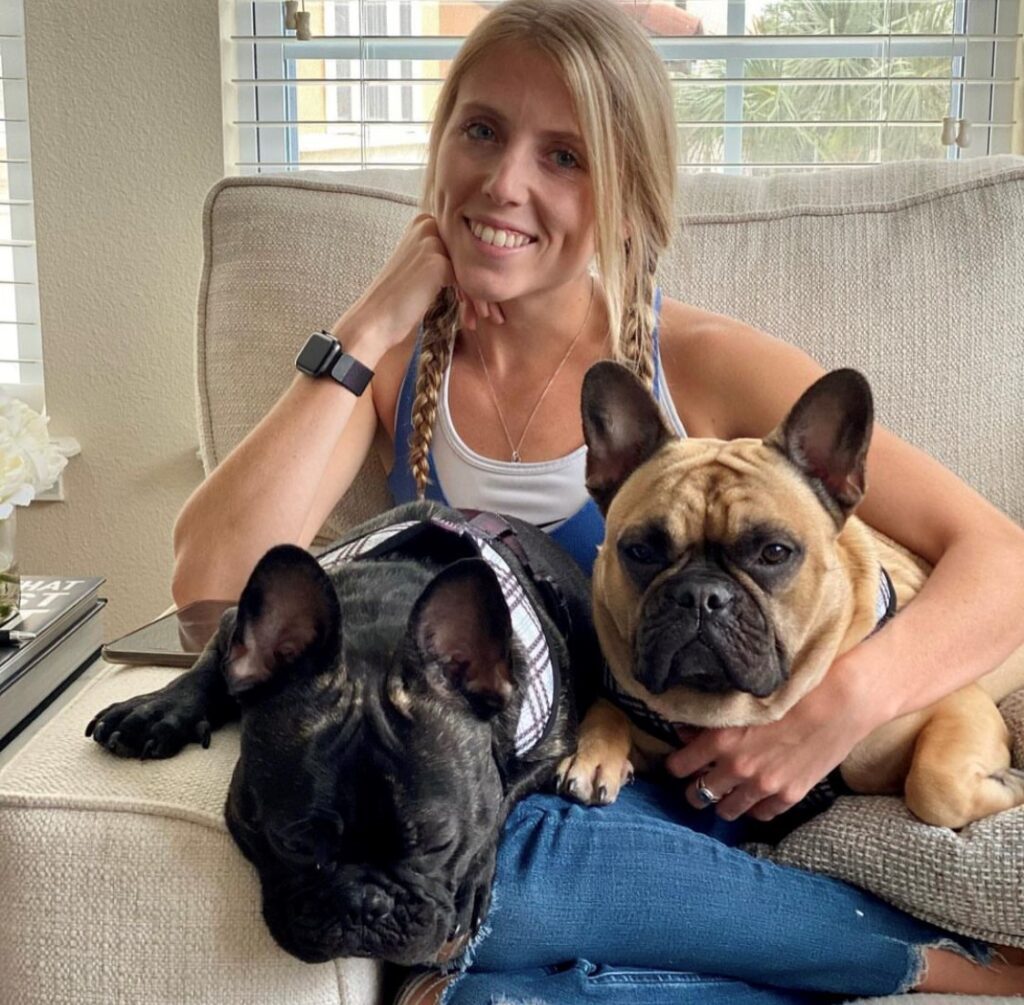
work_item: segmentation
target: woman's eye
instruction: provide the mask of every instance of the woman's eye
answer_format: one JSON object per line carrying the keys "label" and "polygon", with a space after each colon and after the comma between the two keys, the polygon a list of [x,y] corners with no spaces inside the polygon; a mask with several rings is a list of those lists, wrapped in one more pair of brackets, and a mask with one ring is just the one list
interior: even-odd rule
{"label": "woman's eye", "polygon": [[760,558],[762,562],[768,565],[778,565],[786,561],[792,553],[792,549],[784,544],[776,543],[770,543],[763,548],[760,554]]}
{"label": "woman's eye", "polygon": [[656,561],[656,555],[653,548],[646,544],[642,543],[637,543],[626,546],[624,550],[626,556],[633,561],[642,564],[650,564]]}
{"label": "woman's eye", "polygon": [[463,132],[471,139],[475,140],[490,141],[495,138],[494,130],[489,126],[483,123],[471,123],[463,128]]}
{"label": "woman's eye", "polygon": [[579,159],[569,150],[559,150],[554,152],[553,159],[558,167],[567,169],[571,169],[580,167]]}

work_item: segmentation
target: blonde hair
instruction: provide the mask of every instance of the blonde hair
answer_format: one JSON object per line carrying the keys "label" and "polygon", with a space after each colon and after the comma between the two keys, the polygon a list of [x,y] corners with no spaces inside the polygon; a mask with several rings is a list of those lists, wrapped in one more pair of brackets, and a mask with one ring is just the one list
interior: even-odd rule
{"label": "blonde hair", "polygon": [[[649,386],[653,381],[654,278],[659,256],[669,243],[673,227],[676,170],[675,128],[670,85],[664,66],[641,28],[615,0],[507,0],[492,10],[467,38],[453,62],[441,90],[431,130],[425,174],[423,206],[432,213],[438,154],[463,78],[495,45],[512,42],[530,46],[548,57],[559,70],[572,99],[583,137],[595,209],[595,264],[607,304],[612,357],[630,366]],[[458,325],[458,306],[453,291],[444,289],[424,318],[410,441],[410,466],[421,498],[425,492],[429,470],[429,454],[443,374],[450,360]]]}

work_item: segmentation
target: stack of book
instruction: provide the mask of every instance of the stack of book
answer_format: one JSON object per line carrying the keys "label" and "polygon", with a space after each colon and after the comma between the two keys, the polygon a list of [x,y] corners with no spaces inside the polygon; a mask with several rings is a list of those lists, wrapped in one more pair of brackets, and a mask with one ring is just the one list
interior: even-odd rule
{"label": "stack of book", "polygon": [[21,608],[18,614],[0,625],[0,749],[67,686],[97,656],[102,644],[102,620],[100,614],[107,600],[96,596],[104,578],[65,579],[41,576],[23,576],[21,580]]}

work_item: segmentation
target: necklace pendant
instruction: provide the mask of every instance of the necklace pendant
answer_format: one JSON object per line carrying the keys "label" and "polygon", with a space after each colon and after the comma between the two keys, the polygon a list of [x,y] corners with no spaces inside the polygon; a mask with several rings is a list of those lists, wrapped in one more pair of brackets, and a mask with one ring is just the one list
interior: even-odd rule
{"label": "necklace pendant", "polygon": [[517,450],[513,450],[512,457],[511,459],[513,463],[521,463],[521,456]]}

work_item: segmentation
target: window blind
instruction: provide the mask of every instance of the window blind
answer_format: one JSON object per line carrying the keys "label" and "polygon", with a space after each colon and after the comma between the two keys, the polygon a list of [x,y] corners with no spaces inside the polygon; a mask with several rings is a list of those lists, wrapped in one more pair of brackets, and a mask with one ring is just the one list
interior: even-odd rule
{"label": "window blind", "polygon": [[38,408],[42,405],[42,367],[28,117],[23,5],[21,0],[10,0],[0,5],[0,385],[20,385],[19,396]]}
{"label": "window blind", "polygon": [[[956,158],[1011,151],[1021,0],[625,0],[622,5],[641,23],[666,63],[674,91],[681,166],[689,169],[753,173],[859,165],[914,158]],[[467,32],[496,4],[463,0],[304,0],[298,6],[308,17],[308,39],[285,27],[284,5],[276,0],[236,0],[228,9],[226,75],[232,168],[240,174],[308,168],[333,169],[422,165],[429,123],[444,74]]]}

